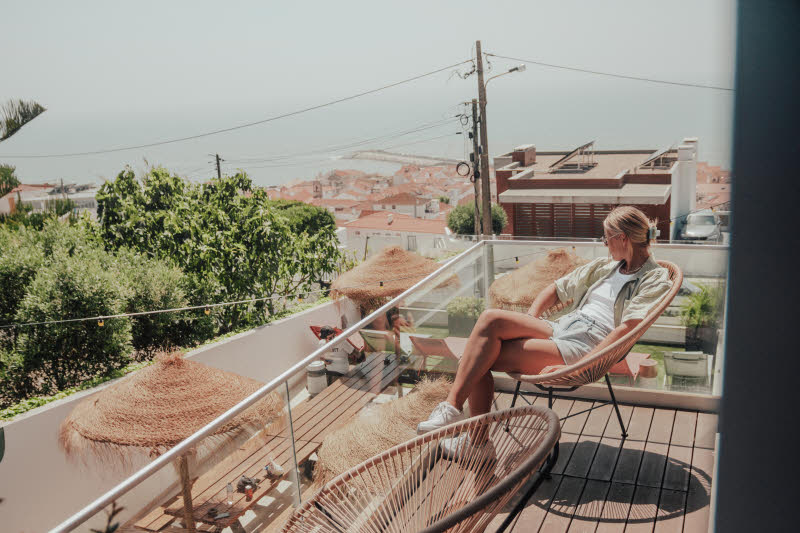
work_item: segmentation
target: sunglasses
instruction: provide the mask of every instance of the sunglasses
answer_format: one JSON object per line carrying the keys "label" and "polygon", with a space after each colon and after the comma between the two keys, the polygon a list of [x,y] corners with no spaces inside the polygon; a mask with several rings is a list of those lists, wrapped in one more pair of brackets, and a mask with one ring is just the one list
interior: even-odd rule
{"label": "sunglasses", "polygon": [[609,240],[613,239],[622,235],[623,234],[618,233],[617,234],[613,234],[609,239],[605,234],[603,234],[602,239],[603,244],[607,246],[609,241]]}

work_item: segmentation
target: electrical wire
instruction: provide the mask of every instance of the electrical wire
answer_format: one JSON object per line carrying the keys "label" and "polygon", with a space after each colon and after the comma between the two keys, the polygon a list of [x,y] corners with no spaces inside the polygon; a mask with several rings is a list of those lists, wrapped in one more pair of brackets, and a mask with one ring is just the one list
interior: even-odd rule
{"label": "electrical wire", "polygon": [[353,148],[379,141],[392,139],[431,129],[438,128],[453,122],[455,117],[423,124],[411,129],[382,135],[366,139],[314,149],[309,151],[297,152],[287,154],[248,158],[228,159],[225,164],[228,166],[234,166],[238,163],[248,162],[252,163],[267,162],[272,162],[301,157],[326,153],[330,153]]}
{"label": "electrical wire", "polygon": [[727,87],[672,81],[626,75],[592,70],[542,62],[533,60],[517,58],[490,53],[484,55],[515,61],[551,68],[566,70],[610,77],[639,81],[678,86],[716,90],[732,92],[735,90]]}
{"label": "electrical wire", "polygon": [[194,135],[160,141],[144,144],[81,152],[54,154],[21,154],[9,155],[1,154],[5,158],[33,159],[38,158],[55,158],[85,156],[147,148],[202,138],[263,124],[309,112],[315,110],[352,100],[424,78],[459,66],[473,61],[469,59],[431,71],[373,89],[364,91],[345,97],[308,107],[231,127],[214,130]]}
{"label": "electrical wire", "polygon": [[418,144],[444,138],[448,138],[457,135],[461,135],[461,132],[454,132],[456,133],[451,133],[434,137],[429,138],[391,146],[380,149],[383,150],[391,150],[400,147]]}
{"label": "electrical wire", "polygon": [[[28,326],[50,325],[91,321],[97,321],[111,319],[137,317],[192,310],[208,309],[278,299],[302,299],[308,295],[326,293],[331,289],[320,289],[316,290],[304,291],[286,295],[277,295],[226,302],[205,304],[199,305],[139,312],[122,313],[111,315],[101,315],[89,317],[33,322],[0,325],[0,329],[5,329]],[[377,286],[382,287],[386,283],[419,278],[419,275],[414,275],[383,280],[370,284],[362,284],[355,286],[338,287],[337,290],[353,288],[362,288],[366,286]]]}

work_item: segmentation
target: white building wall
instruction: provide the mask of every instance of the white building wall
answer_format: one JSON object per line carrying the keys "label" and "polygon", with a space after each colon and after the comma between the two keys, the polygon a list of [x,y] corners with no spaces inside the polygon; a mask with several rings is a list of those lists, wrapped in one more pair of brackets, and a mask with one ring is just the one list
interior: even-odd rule
{"label": "white building wall", "polygon": [[696,205],[697,148],[697,138],[686,138],[678,148],[678,160],[673,166],[671,176],[672,187],[670,209],[670,217],[674,222],[671,226],[671,239],[676,239],[681,227],[681,219],[694,210]]}
{"label": "white building wall", "polygon": [[[31,411],[4,425],[5,453],[0,465],[0,496],[4,500],[0,506],[0,532],[41,532],[51,529],[80,510],[127,477],[124,473],[111,473],[105,468],[106,476],[84,465],[69,462],[57,444],[59,426],[80,400],[108,386],[111,382],[96,388],[82,392]],[[308,325],[341,325],[342,315],[351,325],[361,317],[350,300],[343,299],[320,306],[191,352],[190,359],[267,383],[304,358],[319,346]],[[177,492],[177,475],[175,469],[168,467],[133,491],[119,502],[127,509],[119,516],[123,522],[158,496],[159,491],[171,484]],[[80,527],[77,531],[87,531],[91,528],[104,529],[105,515],[101,512],[92,523]],[[293,382],[293,389],[305,385],[302,372]],[[132,466],[139,468],[148,462],[140,460]]]}

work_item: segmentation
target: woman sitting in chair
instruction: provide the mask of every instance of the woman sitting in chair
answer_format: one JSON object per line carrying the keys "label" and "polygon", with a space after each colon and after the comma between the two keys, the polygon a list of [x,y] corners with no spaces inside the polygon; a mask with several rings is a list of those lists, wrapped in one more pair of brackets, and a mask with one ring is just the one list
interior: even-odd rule
{"label": "woman sitting in chair", "polygon": [[[640,323],[671,287],[667,269],[659,266],[651,256],[649,246],[656,236],[655,224],[635,207],[621,206],[611,211],[604,221],[604,241],[612,258],[598,258],[555,281],[537,296],[527,313],[490,309],[481,314],[469,338],[447,400],[436,407],[428,420],[418,424],[418,435],[434,430],[464,418],[463,405],[468,398],[472,416],[490,412],[495,385],[490,371],[513,372],[531,375],[549,371],[554,367],[571,364],[608,346],[628,333]],[[538,318],[543,312],[559,302],[566,306],[554,321]]]}

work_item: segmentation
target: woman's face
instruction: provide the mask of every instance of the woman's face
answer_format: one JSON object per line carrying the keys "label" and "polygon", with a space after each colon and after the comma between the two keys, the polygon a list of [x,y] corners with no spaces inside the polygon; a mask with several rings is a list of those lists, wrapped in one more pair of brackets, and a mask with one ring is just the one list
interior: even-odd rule
{"label": "woman's face", "polygon": [[627,236],[621,233],[614,232],[604,224],[604,241],[606,244],[612,257],[616,262],[626,258],[628,245],[627,240]]}

